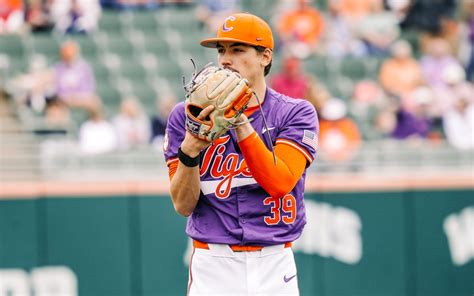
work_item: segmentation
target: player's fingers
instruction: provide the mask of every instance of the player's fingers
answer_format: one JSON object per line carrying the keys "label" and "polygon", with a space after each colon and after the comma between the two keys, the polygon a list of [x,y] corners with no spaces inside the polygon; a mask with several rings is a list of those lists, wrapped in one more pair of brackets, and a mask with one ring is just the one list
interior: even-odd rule
{"label": "player's fingers", "polygon": [[212,105],[209,105],[201,111],[197,118],[200,120],[206,120],[210,119],[208,117],[211,112],[215,110],[213,109],[216,108]]}

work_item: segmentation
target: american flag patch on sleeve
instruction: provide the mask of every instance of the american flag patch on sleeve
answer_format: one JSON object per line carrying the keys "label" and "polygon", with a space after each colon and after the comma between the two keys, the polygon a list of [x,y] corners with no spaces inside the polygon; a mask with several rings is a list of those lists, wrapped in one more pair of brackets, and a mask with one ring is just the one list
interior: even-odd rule
{"label": "american flag patch on sleeve", "polygon": [[304,134],[302,140],[302,142],[308,145],[314,149],[317,150],[318,139],[316,133],[313,132],[309,130],[304,130]]}

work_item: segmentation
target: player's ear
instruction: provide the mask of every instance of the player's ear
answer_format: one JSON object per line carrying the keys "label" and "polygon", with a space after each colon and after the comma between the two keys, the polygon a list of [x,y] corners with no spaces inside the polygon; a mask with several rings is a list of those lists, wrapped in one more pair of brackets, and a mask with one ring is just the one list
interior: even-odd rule
{"label": "player's ear", "polygon": [[273,53],[271,49],[267,48],[265,48],[261,55],[262,56],[261,61],[261,66],[265,67],[270,64],[271,60],[272,62],[272,57]]}

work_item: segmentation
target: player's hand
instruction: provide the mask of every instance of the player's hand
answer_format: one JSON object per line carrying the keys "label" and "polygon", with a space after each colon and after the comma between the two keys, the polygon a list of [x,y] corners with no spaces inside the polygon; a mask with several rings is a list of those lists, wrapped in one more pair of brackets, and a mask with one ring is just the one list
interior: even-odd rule
{"label": "player's hand", "polygon": [[[220,67],[213,66],[210,64],[196,74],[193,74],[192,80],[184,86],[186,93],[185,109],[186,117],[186,128],[189,133],[200,139],[204,139],[208,142],[212,142],[235,127],[237,119],[247,106],[253,93],[251,88],[248,85],[248,81],[236,72]],[[201,121],[198,117],[205,108],[210,105],[215,105],[215,110],[210,112],[206,118],[212,122]]]}
{"label": "player's hand", "polygon": [[[181,150],[186,154],[191,157],[195,157],[203,150],[208,147],[212,143],[207,141],[199,139],[195,137],[190,133],[186,130],[185,138],[181,145]],[[208,116],[213,112],[215,107],[213,105],[209,105],[201,111],[197,117],[200,121],[209,122]]]}

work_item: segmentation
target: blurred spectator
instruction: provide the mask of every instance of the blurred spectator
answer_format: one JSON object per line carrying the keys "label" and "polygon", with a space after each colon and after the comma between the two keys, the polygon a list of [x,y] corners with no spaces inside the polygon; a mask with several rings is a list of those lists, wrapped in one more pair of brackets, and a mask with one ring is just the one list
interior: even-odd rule
{"label": "blurred spectator", "polygon": [[52,4],[54,0],[28,0],[25,16],[26,21],[28,24],[32,32],[47,32],[51,30],[54,25],[52,21],[50,12]]}
{"label": "blurred spectator", "polygon": [[342,15],[352,24],[356,24],[365,17],[370,14],[372,8],[374,4],[378,5],[382,3],[382,0],[340,0],[341,11]]}
{"label": "blurred spectator", "polygon": [[359,147],[361,142],[361,138],[359,130],[356,124],[347,115],[347,108],[344,102],[339,99],[333,98],[324,105],[320,113],[320,125],[319,146],[322,152],[321,157],[331,161],[339,161],[344,162],[352,159]]}
{"label": "blurred spectator", "polygon": [[419,30],[433,34],[439,34],[442,30],[442,20],[448,17],[452,17],[454,13],[456,5],[456,0],[417,0],[412,2],[406,17],[401,24],[403,29],[412,29]]}
{"label": "blurred spectator", "polygon": [[291,54],[304,59],[314,52],[317,42],[320,37],[323,30],[323,23],[324,21],[318,10],[310,6],[311,0],[298,0],[298,5],[295,9],[284,12],[279,18],[277,31],[280,39],[281,46],[287,49]]}
{"label": "blurred spectator", "polygon": [[96,28],[101,14],[101,7],[98,0],[61,0],[59,1],[53,1],[51,8],[51,14],[55,25],[55,29],[61,33],[65,34],[68,33],[86,33],[90,32]]}
{"label": "blurred spectator", "polygon": [[33,55],[29,62],[29,71],[26,73],[18,76],[9,82],[10,90],[18,105],[28,107],[36,113],[42,113],[44,110],[48,99],[54,95],[54,77],[52,69],[49,68],[45,57],[41,55]]}
{"label": "blurred spectator", "polygon": [[71,107],[88,108],[92,105],[97,104],[97,98],[95,95],[95,80],[93,72],[88,63],[80,57],[80,49],[77,43],[73,41],[67,41],[62,44],[60,49],[61,61],[54,67],[55,87],[56,93],[58,97]]}
{"label": "blurred spectator", "polygon": [[358,22],[357,27],[358,35],[365,44],[367,54],[374,56],[383,56],[387,55],[391,45],[398,37],[400,34],[400,29],[398,25],[398,21],[396,17],[392,12],[384,10],[383,3],[380,1],[374,1],[371,6],[370,13]]}
{"label": "blurred spectator", "polygon": [[118,141],[116,132],[114,126],[104,118],[101,108],[102,105],[98,104],[90,107],[88,120],[81,124],[79,131],[79,145],[82,152],[88,154],[97,154],[109,152],[116,150],[118,147]]}
{"label": "blurred spectator", "polygon": [[467,78],[470,82],[474,80],[474,2],[471,9],[471,15],[469,23],[470,33],[469,37],[471,49],[471,53],[469,61],[467,68]]}
{"label": "blurred spectator", "polygon": [[70,113],[68,108],[63,102],[58,99],[54,97],[48,100],[45,112],[45,121],[49,126],[60,127],[66,127],[70,126],[71,122]]}
{"label": "blurred spectator", "polygon": [[443,69],[441,76],[444,85],[433,88],[435,95],[435,100],[432,105],[434,115],[440,118],[445,111],[453,109],[456,104],[461,100],[469,100],[474,101],[474,86],[466,80],[464,70],[459,64],[451,64]]}
{"label": "blurred spectator", "polygon": [[269,83],[270,87],[281,93],[294,98],[301,98],[309,101],[317,108],[321,105],[320,101],[326,100],[329,95],[323,86],[317,83],[316,78],[311,75],[304,72],[301,65],[301,61],[297,58],[293,56],[287,56],[283,58],[281,71],[272,76]]}
{"label": "blurred spectator", "polygon": [[317,111],[321,109],[324,104],[331,99],[331,94],[327,87],[320,81],[319,81],[315,78],[311,76],[310,77],[310,87],[308,96],[306,98],[309,102],[313,104]]}
{"label": "blurred spectator", "polygon": [[111,120],[116,130],[118,138],[118,149],[125,150],[137,147],[148,143],[150,138],[150,129],[149,120],[147,116],[144,112],[140,103],[135,97],[127,97],[122,100],[119,113]]}
{"label": "blurred spectator", "polygon": [[270,87],[283,94],[295,98],[305,98],[308,96],[311,82],[308,75],[302,69],[300,60],[297,58],[292,56],[288,56],[283,58],[282,65],[282,69],[277,73],[271,77],[270,82]]}
{"label": "blurred spectator", "polygon": [[380,86],[375,81],[369,80],[364,80],[356,83],[354,87],[349,109],[351,114],[354,118],[364,138],[369,140],[381,138],[390,134],[394,127],[395,120],[393,114],[391,118],[389,112],[384,111],[388,111],[391,104]]}
{"label": "blurred spectator", "polygon": [[239,11],[240,4],[240,0],[198,0],[198,6],[196,10],[196,17],[202,27],[206,28],[210,32],[216,32],[219,26],[224,22],[225,18],[234,13]]}
{"label": "blurred spectator", "polygon": [[464,43],[467,53],[468,51],[466,62],[466,77],[468,81],[474,81],[474,1],[464,1],[463,9],[466,13],[465,20],[466,18],[465,25],[466,37]]}
{"label": "blurred spectator", "polygon": [[398,22],[399,23],[403,22],[405,19],[411,6],[411,4],[412,0],[386,0],[387,8],[394,13]]}
{"label": "blurred spectator", "polygon": [[389,107],[378,112],[375,117],[371,123],[373,127],[372,134],[374,139],[376,138],[378,139],[389,138],[392,134],[397,124],[396,112]]}
{"label": "blurred spectator", "polygon": [[177,7],[185,7],[193,4],[193,0],[101,0],[102,7],[107,7],[123,9],[125,10],[130,9],[144,8],[145,9],[154,9],[164,5],[168,6],[173,5]]}
{"label": "blurred spectator", "polygon": [[392,45],[391,52],[392,57],[384,61],[380,69],[379,78],[381,84],[385,90],[391,95],[400,96],[413,90],[423,82],[422,74],[420,66],[417,61],[413,58],[410,44],[404,40],[399,40]]}
{"label": "blurred spectator", "polygon": [[429,86],[437,88],[440,87],[445,87],[446,85],[442,77],[442,73],[447,67],[460,65],[459,61],[453,56],[449,43],[445,40],[441,38],[433,38],[429,43],[427,48],[428,52],[424,54],[420,61],[424,79]]}
{"label": "blurred spectator", "polygon": [[0,34],[9,33],[18,33],[21,29],[24,22],[23,4],[23,0],[0,0]]}
{"label": "blurred spectator", "polygon": [[341,0],[329,0],[328,5],[328,9],[324,19],[324,30],[321,39],[321,46],[316,47],[318,51],[323,48],[323,54],[332,57],[342,57],[347,55],[362,56],[365,52],[364,44],[359,39],[355,37],[354,30],[346,19],[341,15]]}
{"label": "blurred spectator", "polygon": [[193,2],[194,0],[153,0],[159,2],[161,4],[170,5],[170,4],[175,6],[178,7],[188,7],[189,5],[193,5]]}
{"label": "blurred spectator", "polygon": [[34,127],[36,134],[46,135],[55,134],[67,134],[73,128],[73,123],[70,116],[70,112],[66,105],[61,101],[55,97],[48,99],[47,101],[43,119],[42,124]]}
{"label": "blurred spectator", "polygon": [[445,112],[443,116],[443,126],[448,142],[455,148],[463,150],[474,149],[474,102],[472,98],[461,97],[455,102],[454,106]]}
{"label": "blurred spectator", "polygon": [[125,9],[143,8],[150,9],[158,7],[161,1],[155,0],[110,0],[105,3],[102,2],[102,6],[111,6],[115,8]]}
{"label": "blurred spectator", "polygon": [[401,105],[396,114],[396,126],[391,136],[396,139],[419,138],[427,138],[432,126],[432,121],[429,114],[430,106],[433,100],[433,93],[428,87],[420,87],[403,96],[401,101]]}
{"label": "blurred spectator", "polygon": [[156,113],[151,119],[151,128],[152,132],[151,139],[152,146],[159,150],[163,149],[164,138],[167,120],[170,113],[177,102],[175,96],[171,94],[163,96],[156,98]]}

